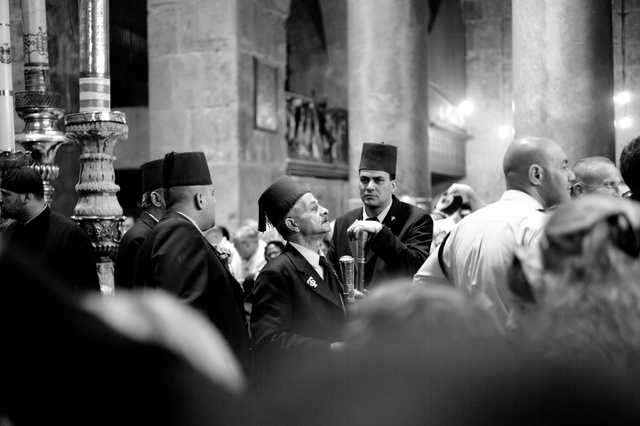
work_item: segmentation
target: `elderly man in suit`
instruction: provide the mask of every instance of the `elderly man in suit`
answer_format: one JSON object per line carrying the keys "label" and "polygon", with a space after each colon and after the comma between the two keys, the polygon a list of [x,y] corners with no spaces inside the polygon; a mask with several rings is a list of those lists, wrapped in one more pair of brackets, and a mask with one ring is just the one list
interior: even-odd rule
{"label": "elderly man in suit", "polygon": [[142,213],[134,226],[125,233],[120,241],[115,266],[115,284],[117,289],[133,289],[133,270],[135,258],[143,242],[166,212],[166,206],[162,184],[162,170],[163,158],[142,164],[141,168],[142,182]]}
{"label": "elderly man in suit", "polygon": [[258,202],[260,211],[259,230],[264,233],[267,220],[274,225],[287,242],[284,252],[266,264],[259,274],[253,292],[253,310],[251,316],[251,330],[255,348],[264,363],[264,372],[275,371],[280,367],[288,368],[294,363],[308,361],[310,357],[328,355],[342,346],[342,331],[346,316],[345,308],[342,299],[342,283],[319,250],[319,241],[331,229],[327,209],[321,206],[310,191],[288,176],[282,176],[264,191]]}
{"label": "elderly man in suit", "polygon": [[366,289],[387,281],[401,278],[410,280],[427,258],[431,246],[433,230],[433,220],[425,211],[415,206],[399,201],[394,194],[396,187],[396,170],[397,146],[381,143],[364,143],[359,170],[359,188],[363,206],[350,211],[336,219],[331,245],[327,258],[339,272],[339,259],[346,255],[356,258],[355,238],[359,232],[366,231],[368,235],[364,283]]}

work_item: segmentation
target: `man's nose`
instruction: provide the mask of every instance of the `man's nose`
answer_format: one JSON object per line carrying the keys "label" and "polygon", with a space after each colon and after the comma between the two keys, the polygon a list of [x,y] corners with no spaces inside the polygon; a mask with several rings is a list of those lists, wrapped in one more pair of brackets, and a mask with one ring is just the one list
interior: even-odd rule
{"label": "man's nose", "polygon": [[575,174],[569,169],[569,173],[568,180],[570,182],[574,182],[576,178]]}

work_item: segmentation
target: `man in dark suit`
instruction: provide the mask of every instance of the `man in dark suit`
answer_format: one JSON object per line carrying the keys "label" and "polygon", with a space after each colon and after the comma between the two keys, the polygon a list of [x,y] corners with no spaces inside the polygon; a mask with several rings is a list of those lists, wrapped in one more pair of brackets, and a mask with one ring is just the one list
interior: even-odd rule
{"label": "man in dark suit", "polygon": [[380,283],[399,278],[411,279],[427,258],[432,240],[433,222],[430,216],[422,209],[400,201],[393,194],[396,188],[396,169],[397,147],[382,143],[364,143],[359,170],[359,190],[364,206],[350,211],[336,219],[330,250],[327,257],[336,270],[340,271],[339,258],[346,255],[356,258],[356,235],[365,230],[368,234],[364,284],[369,289]]}
{"label": "man in dark suit", "polygon": [[134,226],[125,233],[120,241],[115,266],[115,284],[117,289],[133,289],[133,271],[134,261],[139,249],[146,238],[166,212],[166,205],[162,185],[162,170],[163,158],[142,164],[141,168],[142,182],[142,213]]}
{"label": "man in dark suit", "polygon": [[[16,220],[0,233],[0,253],[3,249],[19,257],[29,259],[34,268],[38,268],[45,273],[51,273],[51,280],[59,280],[67,290],[76,296],[82,296],[88,291],[100,292],[100,287],[92,244],[86,232],[69,218],[52,211],[44,201],[44,190],[41,178],[37,171],[28,167],[21,167],[4,174],[0,184],[0,206],[2,217]],[[2,274],[12,272],[3,270]]]}
{"label": "man in dark suit", "polygon": [[215,201],[212,181],[204,153],[200,152],[179,153],[171,152],[164,157],[162,180],[167,208],[167,213],[154,228],[141,246],[134,264],[134,286],[162,289],[179,297],[208,317],[228,342],[241,363],[248,369],[250,365],[250,343],[247,326],[244,316],[243,295],[241,287],[231,274],[226,264],[207,240],[203,232],[215,225]]}
{"label": "man in dark suit", "polygon": [[328,212],[307,189],[288,176],[281,176],[259,198],[259,231],[264,232],[266,228],[266,219],[273,224],[287,242],[284,252],[266,264],[258,275],[253,292],[253,308],[251,316],[251,330],[255,348],[264,363],[263,367],[268,372],[290,367],[295,363],[306,361],[312,356],[328,355],[342,346],[342,331],[345,320],[345,309],[341,296],[342,284],[319,250],[319,243],[323,235],[330,231]]}

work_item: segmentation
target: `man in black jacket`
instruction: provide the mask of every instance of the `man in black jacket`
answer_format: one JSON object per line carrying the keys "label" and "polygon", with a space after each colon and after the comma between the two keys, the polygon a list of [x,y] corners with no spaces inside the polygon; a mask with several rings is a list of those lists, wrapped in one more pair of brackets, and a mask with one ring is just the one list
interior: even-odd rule
{"label": "man in black jacket", "polygon": [[211,177],[204,153],[200,152],[177,153],[173,152],[165,155],[163,167],[163,185],[168,212],[153,229],[142,245],[134,262],[134,286],[162,289],[182,299],[198,310],[214,324],[228,342],[242,365],[248,370],[250,365],[250,343],[247,325],[244,318],[243,295],[241,287],[231,274],[226,263],[209,243],[203,232],[215,225],[215,199]]}
{"label": "man in black jacket", "polygon": [[76,296],[80,296],[87,291],[100,291],[100,288],[91,241],[83,229],[70,219],[52,211],[44,201],[44,190],[41,178],[37,171],[28,167],[21,167],[8,172],[4,175],[0,184],[0,205],[2,217],[16,220],[0,233],[0,251],[5,250],[30,261],[34,268],[38,268],[42,274],[53,274],[52,279],[57,279]]}
{"label": "man in black jacket", "polygon": [[133,273],[134,261],[139,249],[146,238],[166,212],[166,205],[162,185],[162,170],[163,158],[142,164],[141,168],[143,197],[142,198],[142,212],[137,222],[123,236],[119,244],[115,267],[115,284],[117,289],[133,289]]}
{"label": "man in black jacket", "polygon": [[401,278],[410,280],[424,262],[429,254],[433,231],[433,220],[424,210],[398,200],[395,196],[397,147],[382,143],[364,143],[359,170],[359,190],[364,206],[350,211],[336,219],[330,250],[327,257],[337,271],[340,271],[339,260],[342,256],[349,255],[356,259],[356,236],[363,231],[368,233],[364,283],[367,289],[386,281]]}
{"label": "man in black jacket", "polygon": [[295,364],[308,361],[313,356],[328,355],[342,346],[342,333],[345,320],[345,309],[342,299],[342,284],[319,250],[319,243],[324,234],[330,231],[328,210],[321,206],[310,191],[288,176],[281,176],[259,198],[259,231],[266,231],[266,219],[273,224],[287,242],[284,252],[266,264],[258,275],[253,292],[253,308],[251,316],[251,327],[254,346],[263,363],[264,372],[276,371],[280,368],[290,368]]}

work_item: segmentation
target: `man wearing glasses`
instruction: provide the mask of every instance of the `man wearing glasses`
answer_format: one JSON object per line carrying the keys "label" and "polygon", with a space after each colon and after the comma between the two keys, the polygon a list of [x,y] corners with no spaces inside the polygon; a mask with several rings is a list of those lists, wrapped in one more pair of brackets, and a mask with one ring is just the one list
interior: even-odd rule
{"label": "man wearing glasses", "polygon": [[574,164],[572,171],[576,177],[571,188],[571,198],[580,198],[588,194],[598,193],[601,194],[607,194],[617,198],[621,197],[626,188],[620,172],[612,161],[605,157],[596,156],[584,158]]}

